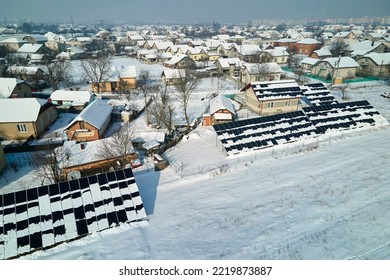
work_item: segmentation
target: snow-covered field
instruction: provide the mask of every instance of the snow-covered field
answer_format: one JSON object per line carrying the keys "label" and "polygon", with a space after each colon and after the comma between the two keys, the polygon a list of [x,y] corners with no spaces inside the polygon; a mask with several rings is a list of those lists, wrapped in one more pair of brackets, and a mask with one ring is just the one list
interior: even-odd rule
{"label": "snow-covered field", "polygon": [[[214,129],[200,126],[164,155],[170,161],[170,167],[160,172],[135,170],[135,176],[150,221],[135,225],[126,225],[88,236],[79,240],[63,244],[48,250],[36,252],[19,259],[102,260],[180,260],[266,259],[270,260],[291,259],[319,260],[328,259],[336,260],[347,259],[390,259],[390,151],[389,146],[390,126],[370,130],[343,134],[330,138],[320,138],[316,147],[311,148],[300,143],[231,157],[226,157],[217,143]],[[390,99],[380,97],[381,93],[390,91],[390,87],[379,84],[354,84],[349,90],[350,100],[368,100],[386,119],[390,121]],[[338,98],[340,93],[333,92]]]}

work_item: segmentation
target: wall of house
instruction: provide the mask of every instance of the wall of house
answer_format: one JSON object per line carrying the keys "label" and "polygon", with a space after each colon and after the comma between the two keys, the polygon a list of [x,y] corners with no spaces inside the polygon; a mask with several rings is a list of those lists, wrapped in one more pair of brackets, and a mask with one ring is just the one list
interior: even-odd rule
{"label": "wall of house", "polygon": [[267,81],[280,80],[281,74],[282,73],[271,73],[254,75],[250,75],[246,68],[244,69],[241,74],[241,82],[245,84],[261,81]]}
{"label": "wall of house", "polygon": [[255,94],[251,88],[245,91],[246,97],[246,104],[248,108],[249,109],[254,112],[260,114],[262,108]]}
{"label": "wall of house", "polygon": [[31,89],[27,84],[23,83],[16,85],[10,96],[12,98],[21,98],[32,97],[32,93]]}
{"label": "wall of house", "polygon": [[120,84],[119,84],[122,88],[122,86],[125,82],[128,88],[132,89],[136,88],[136,78],[134,77],[128,77],[126,78],[121,78],[120,80]]}
{"label": "wall of house", "polygon": [[53,123],[57,118],[57,110],[55,106],[51,106],[47,108],[47,109],[40,113],[37,119],[36,124],[36,130],[38,134],[38,136],[42,135],[46,128],[47,127]]}
{"label": "wall of house", "polygon": [[296,45],[296,49],[299,54],[309,55],[313,53],[313,51],[317,50],[321,48],[321,45],[319,44],[303,44],[297,43]]}
{"label": "wall of house", "polygon": [[296,111],[298,110],[298,102],[299,98],[296,98],[292,99],[282,99],[266,101],[262,102],[262,109],[260,115],[264,116],[284,113]]}
{"label": "wall of house", "polygon": [[88,123],[84,122],[84,128],[82,128],[81,123],[80,121],[76,122],[68,128],[66,132],[68,140],[76,140],[77,142],[88,141],[92,141],[100,139],[99,136],[99,131],[93,126]]}
{"label": "wall of house", "polygon": [[[29,138],[31,136],[35,138],[38,136],[37,129],[36,131],[35,123],[31,122],[21,122],[15,123],[11,122],[13,123],[0,123],[0,138],[3,138],[9,140],[25,140]],[[20,132],[18,130],[18,126],[16,125],[24,125],[26,129],[26,131]]]}

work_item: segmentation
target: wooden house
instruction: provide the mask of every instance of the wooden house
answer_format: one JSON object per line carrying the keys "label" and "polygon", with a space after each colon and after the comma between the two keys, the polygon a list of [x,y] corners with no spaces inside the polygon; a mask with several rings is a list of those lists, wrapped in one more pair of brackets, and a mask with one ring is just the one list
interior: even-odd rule
{"label": "wooden house", "polygon": [[103,138],[104,133],[107,129],[111,121],[111,115],[113,108],[104,101],[100,99],[96,99],[86,107],[76,118],[71,121],[65,129],[66,134],[69,141],[75,140],[76,142],[92,141]]}
{"label": "wooden house", "polygon": [[100,92],[104,92],[123,93],[128,92],[132,89],[136,88],[136,80],[137,76],[136,71],[136,66],[122,66],[120,67],[112,67],[109,77],[103,81],[98,83],[92,81],[91,85],[92,92],[96,93]]}
{"label": "wooden house", "polygon": [[55,148],[55,152],[61,173],[61,177],[65,180],[70,179],[77,173],[81,176],[86,176],[98,173],[106,172],[115,167],[120,167],[117,162],[118,160],[122,161],[121,164],[127,164],[131,165],[132,161],[138,157],[132,145],[128,145],[125,151],[123,148],[124,153],[115,155],[115,151],[110,156],[101,151],[106,147],[112,145],[118,145],[113,142],[113,138],[106,138],[104,139],[87,142],[66,141],[63,146]]}
{"label": "wooden house", "polygon": [[228,122],[234,121],[236,115],[234,106],[233,105],[230,99],[220,94],[211,100],[210,101],[210,106],[209,113],[203,115],[203,120],[202,124],[205,126],[209,126],[214,124],[218,124]]}
{"label": "wooden house", "polygon": [[15,78],[0,78],[0,98],[21,98],[32,97],[32,91],[31,87],[26,81]]}
{"label": "wooden house", "polygon": [[279,81],[257,82],[248,83],[241,91],[245,93],[245,102],[248,109],[262,116],[284,113],[290,112],[298,110],[299,100],[303,94],[297,83],[293,80],[281,80]]}
{"label": "wooden house", "polygon": [[0,99],[0,138],[11,140],[15,140],[36,139],[43,134],[46,128],[56,120],[57,116],[57,111],[55,107],[46,100],[35,98],[18,98],[14,99]]}

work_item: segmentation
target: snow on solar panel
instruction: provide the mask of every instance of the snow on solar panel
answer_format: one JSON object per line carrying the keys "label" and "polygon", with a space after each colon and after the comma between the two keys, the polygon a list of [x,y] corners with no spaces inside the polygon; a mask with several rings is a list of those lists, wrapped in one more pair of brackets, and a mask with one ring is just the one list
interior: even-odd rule
{"label": "snow on solar panel", "polygon": [[314,137],[318,134],[317,130],[311,123],[301,110],[296,112],[288,113],[244,120],[228,123],[230,128],[231,129],[226,129],[227,123],[224,125],[215,125],[214,128],[217,132],[217,134],[228,155],[231,155],[247,151],[269,148],[276,145],[293,142],[307,138]]}
{"label": "snow on solar panel", "polygon": [[33,188],[26,190],[0,195],[0,259],[8,259],[40,249],[45,248],[115,226],[125,223],[135,222],[147,218],[134,176],[130,168],[122,170],[90,176],[74,180]]}

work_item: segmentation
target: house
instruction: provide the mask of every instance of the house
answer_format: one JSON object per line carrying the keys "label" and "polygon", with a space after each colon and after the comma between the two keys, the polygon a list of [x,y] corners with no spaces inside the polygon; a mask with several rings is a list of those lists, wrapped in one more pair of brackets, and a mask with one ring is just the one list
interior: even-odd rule
{"label": "house", "polygon": [[366,40],[366,41],[359,42],[351,45],[345,50],[347,55],[355,59],[357,59],[363,56],[372,52],[381,53],[390,52],[390,50],[384,43],[376,41],[370,41]]}
{"label": "house", "polygon": [[365,76],[388,77],[390,76],[390,53],[370,53],[366,55],[365,55],[355,61],[360,65],[359,73],[360,73]]}
{"label": "house", "polygon": [[359,65],[353,58],[349,57],[345,57],[333,58],[333,57],[318,61],[312,68],[311,75],[316,76],[328,80],[332,80],[333,83],[340,83],[346,79],[352,79],[356,77],[356,72],[359,66]]}
{"label": "house", "polygon": [[7,38],[9,39],[5,39],[1,41],[0,42],[0,46],[4,46],[7,50],[7,51],[12,52],[17,52],[20,47],[26,43],[27,42],[21,39],[15,38]]}
{"label": "house", "polygon": [[175,54],[170,60],[163,62],[163,65],[168,68],[180,69],[187,68],[192,68],[195,64],[195,63],[191,58],[186,55],[182,54]]}
{"label": "house", "polygon": [[221,94],[210,100],[210,105],[209,114],[204,114],[203,116],[203,120],[202,124],[205,126],[209,126],[214,124],[218,124],[228,122],[234,121],[236,113],[235,114],[235,109],[230,99]]}
{"label": "house", "polygon": [[259,61],[262,62],[274,62],[278,64],[286,64],[289,56],[289,54],[286,47],[276,47],[274,48],[265,50],[260,52],[259,57]]}
{"label": "house", "polygon": [[250,63],[258,62],[259,60],[259,55],[261,51],[260,47],[258,45],[250,44],[246,44],[242,45],[238,45],[234,46],[231,48],[229,56],[232,57],[236,57],[243,61]]}
{"label": "house", "polygon": [[158,61],[158,57],[159,57],[156,51],[154,50],[144,49],[140,49],[142,50],[138,50],[136,54],[138,60],[144,63],[150,64],[157,63]]}
{"label": "house", "polygon": [[306,39],[304,39],[297,42],[295,46],[296,49],[298,54],[307,55],[309,55],[313,53],[313,51],[320,49],[322,44],[318,41],[314,39],[308,38]]}
{"label": "house", "polygon": [[298,41],[293,39],[287,38],[283,38],[278,40],[277,40],[273,42],[273,47],[286,47],[290,52],[291,53],[295,52],[296,46],[296,42]]}
{"label": "house", "polygon": [[218,73],[227,75],[233,77],[239,78],[240,77],[241,69],[243,62],[238,58],[219,58],[214,64],[217,69]]}
{"label": "house", "polygon": [[70,141],[74,140],[78,142],[91,141],[102,139],[105,131],[106,131],[111,121],[111,115],[113,108],[104,101],[100,99],[96,99],[86,107],[77,117],[72,120],[64,130],[66,133],[68,140]]}
{"label": "house", "polygon": [[78,47],[66,47],[66,49],[62,52],[59,53],[56,57],[57,59],[68,60],[75,60],[84,58],[86,54],[86,52],[82,49]]}
{"label": "house", "polygon": [[26,81],[14,78],[0,78],[0,99],[3,98],[19,98],[32,97],[32,91],[31,86],[26,83]]}
{"label": "house", "polygon": [[4,152],[1,141],[0,144],[0,177],[3,171],[6,166],[6,161]]}
{"label": "house", "polygon": [[282,70],[277,63],[269,62],[271,63],[245,63],[242,67],[240,81],[245,84],[253,82],[262,81],[267,81],[280,80]]}
{"label": "house", "polygon": [[88,91],[61,90],[55,90],[50,96],[49,101],[59,109],[67,109],[71,108],[73,109],[82,111],[86,106],[94,100],[96,96]]}
{"label": "house", "polygon": [[330,52],[329,48],[320,48],[322,49],[315,50],[311,53],[310,57],[317,59],[321,59],[328,58],[332,57],[332,53]]}
{"label": "house", "polygon": [[42,62],[43,59],[44,61],[45,56],[49,55],[52,51],[43,44],[32,44],[26,43],[19,48],[14,56],[20,59],[25,60],[29,63],[38,63]]}
{"label": "house", "polygon": [[6,71],[7,76],[9,77],[18,78],[18,79],[27,81],[31,82],[35,81],[36,82],[40,80],[43,80],[45,75],[44,71],[40,68],[35,66],[9,66]]}
{"label": "house", "polygon": [[166,135],[164,132],[160,131],[134,131],[134,136],[132,140],[132,143],[134,147],[138,150],[143,151],[147,151],[155,153],[160,153],[163,149],[165,145],[166,141]]}
{"label": "house", "polygon": [[174,85],[178,83],[180,83],[181,79],[186,77],[186,71],[185,73],[184,69],[171,69],[167,68],[165,69],[164,69],[161,75],[161,77],[164,83],[168,85]]}
{"label": "house", "polygon": [[240,91],[245,93],[245,102],[248,109],[262,116],[298,111],[299,99],[303,94],[298,84],[293,80],[280,80],[278,81],[256,82],[249,83]]}
{"label": "house", "polygon": [[126,148],[125,153],[114,156],[107,155],[102,151],[102,147],[113,145],[115,145],[113,138],[109,137],[104,139],[87,142],[67,141],[61,146],[54,149],[58,163],[58,166],[61,171],[61,177],[64,179],[72,179],[72,177],[76,172],[81,176],[86,176],[109,171],[113,166],[117,166],[118,157],[119,159],[130,164],[133,160],[137,158],[137,155],[133,147],[129,144]]}
{"label": "house", "polygon": [[119,67],[112,67],[110,73],[109,77],[103,81],[98,83],[92,81],[91,85],[92,89],[92,92],[96,93],[101,92],[116,92],[123,93],[128,92],[136,87],[136,80],[137,76],[136,71],[136,66],[121,66]]}
{"label": "house", "polygon": [[36,139],[45,131],[45,129],[55,121],[57,117],[57,109],[50,103],[47,100],[35,98],[17,98],[15,99],[0,99],[0,138],[11,140],[23,140],[31,138]]}
{"label": "house", "polygon": [[49,40],[44,35],[34,34],[32,35],[28,35],[23,37],[23,40],[27,42],[25,43],[32,44],[44,44]]}
{"label": "house", "polygon": [[208,55],[206,50],[204,49],[206,48],[197,47],[199,48],[189,48],[185,53],[188,57],[195,61],[208,61]]}
{"label": "house", "polygon": [[358,40],[358,36],[352,31],[342,31],[344,32],[339,32],[334,35],[333,37],[333,41],[340,42],[342,42],[348,45],[350,45],[356,43]]}
{"label": "house", "polygon": [[300,66],[302,70],[306,73],[311,73],[313,67],[320,59],[310,57],[306,57],[300,61]]}
{"label": "house", "polygon": [[221,43],[217,46],[216,50],[219,55],[224,58],[229,57],[231,48],[237,45],[233,43]]}

